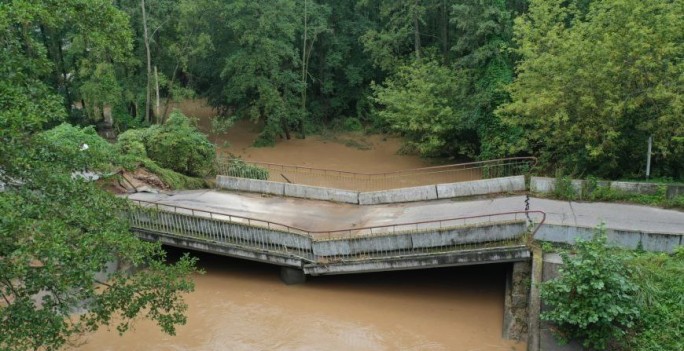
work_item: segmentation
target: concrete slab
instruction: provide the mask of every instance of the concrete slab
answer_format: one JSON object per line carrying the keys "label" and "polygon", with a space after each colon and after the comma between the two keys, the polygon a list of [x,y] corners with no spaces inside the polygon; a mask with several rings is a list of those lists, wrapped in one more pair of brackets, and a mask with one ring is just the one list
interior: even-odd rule
{"label": "concrete slab", "polygon": [[[129,198],[149,201],[265,220],[311,231],[326,231],[435,220],[514,211],[523,211],[525,196],[515,196],[467,201],[437,200],[405,203],[363,206],[295,198],[271,197],[258,194],[221,192],[210,190],[197,190],[163,194],[138,193],[129,195]],[[634,205],[607,203],[585,203],[531,198],[530,209],[545,211],[547,215],[546,224],[592,228],[603,222],[608,229],[633,231],[662,234],[684,234],[684,212]],[[490,220],[486,217],[478,220],[485,222]]]}

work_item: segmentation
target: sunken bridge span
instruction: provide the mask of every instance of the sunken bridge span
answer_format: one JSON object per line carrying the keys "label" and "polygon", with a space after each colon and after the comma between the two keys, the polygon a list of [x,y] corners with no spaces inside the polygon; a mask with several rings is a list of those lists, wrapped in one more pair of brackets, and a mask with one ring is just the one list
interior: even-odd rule
{"label": "sunken bridge span", "polygon": [[[447,212],[438,218],[419,218],[385,213],[389,220],[381,223],[362,225],[343,215],[331,219],[336,225],[317,224],[293,225],[291,217],[277,221],[278,216],[254,217],[252,213],[200,208],[137,198],[129,214],[131,225],[140,237],[170,245],[275,264],[291,269],[282,272],[297,276],[367,272],[529,260],[530,256],[526,244],[544,221],[544,212],[526,210],[522,201],[518,210],[459,215],[451,215]],[[217,183],[224,189],[285,196],[285,185],[299,197],[350,203],[358,205],[409,201],[418,194],[418,200],[431,200],[430,193],[437,197],[437,185],[522,175],[535,165],[535,158],[514,158],[498,160],[432,167],[394,172],[366,174],[262,163],[245,165],[241,160],[219,159]],[[264,210],[282,213],[282,208],[274,207]],[[342,196],[317,197],[321,192]],[[306,218],[305,210],[291,215]],[[226,184],[242,184],[245,188],[232,188]],[[246,199],[233,198],[238,204]]]}
{"label": "sunken bridge span", "polygon": [[[620,246],[658,251],[671,251],[682,244],[684,213],[623,204],[591,204],[531,198],[526,193],[526,176],[535,164],[534,158],[516,158],[375,174],[359,174],[294,166],[258,164],[259,168],[245,167],[244,161],[222,160],[216,186],[223,190],[184,191],[167,194],[134,193],[128,196],[133,203],[128,213],[132,229],[143,239],[174,246],[280,265],[286,282],[303,280],[306,275],[340,274],[508,262],[529,261],[531,257],[530,244],[534,239],[571,243],[578,237],[589,238],[597,224],[605,222],[610,242]],[[339,188],[322,187],[327,181]]]}

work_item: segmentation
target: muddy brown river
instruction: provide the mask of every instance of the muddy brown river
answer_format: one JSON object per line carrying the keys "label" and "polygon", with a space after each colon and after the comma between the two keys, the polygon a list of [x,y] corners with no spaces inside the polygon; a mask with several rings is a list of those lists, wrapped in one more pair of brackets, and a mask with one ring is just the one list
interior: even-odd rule
{"label": "muddy brown river", "polygon": [[[312,277],[303,285],[287,286],[280,281],[278,267],[207,254],[196,253],[207,274],[195,276],[196,291],[186,297],[189,308],[187,324],[179,328],[176,336],[165,335],[152,323],[143,320],[135,322],[133,330],[120,337],[115,330],[101,330],[80,340],[82,344],[77,350],[244,350],[352,350],[356,351],[405,350],[468,350],[472,351],[525,350],[525,344],[501,339],[505,265],[495,265],[339,276]],[[179,250],[170,249],[170,256],[179,256]]]}
{"label": "muddy brown river", "polygon": [[[133,329],[120,337],[115,330],[102,329],[79,340],[79,344],[68,348],[74,350],[272,350],[284,351],[335,350],[373,351],[392,350],[521,351],[527,349],[525,344],[502,339],[503,301],[506,265],[494,265],[339,276],[311,277],[304,285],[288,286],[279,281],[279,267],[195,252],[206,274],[194,276],[197,291],[185,297],[189,307],[187,324],[178,328],[176,336],[164,335],[152,322],[141,320],[136,322]],[[229,152],[249,160],[337,169],[354,172],[383,172],[430,166],[419,157],[396,154],[402,142],[397,138],[357,133],[347,133],[325,138],[317,136],[278,142],[276,148],[255,148],[249,147],[259,131],[250,123],[243,120],[225,134],[210,134],[210,139],[219,146],[220,152]],[[213,112],[199,101],[188,101],[179,105],[186,114],[198,117],[201,129],[208,131]],[[177,257],[180,250],[169,249],[170,257]]]}

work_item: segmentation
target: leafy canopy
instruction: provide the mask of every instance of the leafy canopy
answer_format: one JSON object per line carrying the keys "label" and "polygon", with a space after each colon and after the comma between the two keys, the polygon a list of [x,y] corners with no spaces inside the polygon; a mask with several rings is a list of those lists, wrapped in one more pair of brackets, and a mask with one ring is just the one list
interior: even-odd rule
{"label": "leafy canopy", "polygon": [[515,25],[516,51],[522,58],[517,68],[517,77],[510,87],[511,102],[500,108],[499,113],[511,125],[525,130],[524,137],[510,145],[509,152],[525,151],[539,154],[545,163],[561,166],[571,173],[579,174],[590,172],[598,176],[616,177],[639,174],[645,163],[646,142],[649,136],[654,136],[654,164],[659,165],[657,173],[681,175],[684,156],[684,79],[684,32],[678,29],[684,27],[684,2],[663,0],[645,1],[636,0],[592,1],[587,7],[584,1],[532,0],[528,13],[518,18]]}

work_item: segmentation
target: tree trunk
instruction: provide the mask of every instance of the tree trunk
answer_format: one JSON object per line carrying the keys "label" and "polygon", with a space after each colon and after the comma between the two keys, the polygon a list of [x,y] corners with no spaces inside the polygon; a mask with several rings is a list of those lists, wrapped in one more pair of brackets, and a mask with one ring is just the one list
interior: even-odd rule
{"label": "tree trunk", "polygon": [[307,45],[308,23],[307,4],[307,0],[304,0],[304,27],[302,49],[302,90],[301,113],[300,120],[298,125],[301,133],[303,134],[303,120],[306,109],[307,89],[307,66],[308,62],[307,55]]}
{"label": "tree trunk", "polygon": [[441,13],[442,11],[441,20],[441,32],[442,50],[444,58],[444,62],[447,63],[449,62],[449,49],[448,42],[449,18],[448,5],[446,0],[442,0]]}
{"label": "tree trunk", "polygon": [[414,33],[414,47],[415,51],[416,59],[421,59],[421,42],[419,25],[418,8],[419,4],[419,0],[415,0],[414,5],[413,15]]}
{"label": "tree trunk", "polygon": [[151,95],[150,91],[151,75],[151,55],[150,51],[148,31],[146,17],[146,11],[145,0],[141,0],[142,15],[144,42],[146,50],[147,68],[147,82],[145,90],[146,92],[145,118],[145,121],[149,123],[150,121],[150,105]]}
{"label": "tree trunk", "polygon": [[155,84],[156,100],[154,114],[155,120],[158,124],[161,121],[160,116],[160,98],[159,85],[159,81],[157,67],[156,65],[154,66]]}

